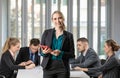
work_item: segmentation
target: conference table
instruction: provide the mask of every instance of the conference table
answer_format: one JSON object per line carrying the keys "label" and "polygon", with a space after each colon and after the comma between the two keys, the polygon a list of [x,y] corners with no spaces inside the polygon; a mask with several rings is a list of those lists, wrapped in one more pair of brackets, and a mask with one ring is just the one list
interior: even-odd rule
{"label": "conference table", "polygon": [[[42,67],[38,66],[39,67],[36,67],[32,69],[19,69],[18,71],[17,78],[43,78],[43,72]],[[82,71],[70,71],[70,78],[90,78],[87,74]]]}

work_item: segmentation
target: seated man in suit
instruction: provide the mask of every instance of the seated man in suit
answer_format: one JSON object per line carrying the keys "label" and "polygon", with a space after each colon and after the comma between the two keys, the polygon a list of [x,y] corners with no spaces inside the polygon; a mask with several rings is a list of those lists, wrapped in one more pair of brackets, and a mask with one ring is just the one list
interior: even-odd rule
{"label": "seated man in suit", "polygon": [[[100,60],[96,53],[93,49],[89,47],[89,44],[88,39],[84,38],[79,38],[77,41],[77,45],[78,51],[82,54],[76,59],[71,61],[71,65],[73,69],[76,67],[88,68],[92,68],[97,67],[101,65]],[[97,73],[92,73],[86,72],[89,76],[93,78],[93,77],[96,78],[97,78],[100,73],[101,72]]]}
{"label": "seated man in suit", "polygon": [[20,48],[20,50],[17,56],[16,60],[16,64],[18,64],[22,62],[24,62],[26,64],[34,63],[36,66],[39,65],[40,65],[40,57],[39,53],[40,43],[39,39],[34,38],[30,40],[30,42],[29,47],[24,47]]}

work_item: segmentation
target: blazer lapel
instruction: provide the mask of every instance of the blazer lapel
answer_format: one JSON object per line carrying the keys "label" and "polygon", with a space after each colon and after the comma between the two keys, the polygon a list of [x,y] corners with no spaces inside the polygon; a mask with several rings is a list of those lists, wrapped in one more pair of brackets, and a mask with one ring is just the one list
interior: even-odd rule
{"label": "blazer lapel", "polygon": [[8,51],[10,58],[11,59],[13,63],[15,63],[15,59],[14,58],[9,51]]}
{"label": "blazer lapel", "polygon": [[26,52],[26,57],[29,58],[25,60],[28,60],[30,59],[30,52],[29,48],[31,47],[27,47]]}
{"label": "blazer lapel", "polygon": [[49,35],[47,36],[49,36],[49,40],[47,41],[49,41],[48,46],[51,47],[52,43],[52,39],[54,31],[54,29],[52,29],[50,33],[49,31]]}
{"label": "blazer lapel", "polygon": [[61,47],[62,50],[62,48],[66,38],[66,33],[67,32],[63,31],[63,39]]}
{"label": "blazer lapel", "polygon": [[85,58],[87,58],[90,54],[90,49],[88,49],[86,53]]}

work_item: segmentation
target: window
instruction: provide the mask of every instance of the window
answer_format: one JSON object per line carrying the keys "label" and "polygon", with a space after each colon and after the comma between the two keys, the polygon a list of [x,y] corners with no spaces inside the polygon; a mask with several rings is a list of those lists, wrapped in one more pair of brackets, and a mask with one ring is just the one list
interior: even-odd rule
{"label": "window", "polygon": [[[46,25],[52,26],[51,21],[52,20],[48,20],[51,19],[50,14],[52,14],[55,10],[59,10],[64,14],[65,20],[66,30],[70,28],[68,27],[73,28],[69,31],[73,33],[74,37],[75,47],[76,45],[77,38],[81,37],[85,37],[89,39],[91,43],[90,43],[95,50],[98,54],[103,55],[104,53],[103,48],[104,42],[107,38],[108,33],[107,35],[106,16],[106,0],[90,0],[94,2],[91,2],[87,0],[73,0],[72,2],[67,0],[48,0],[50,1],[44,0],[10,0],[10,7],[8,11],[10,11],[8,15],[9,19],[8,25],[9,35],[10,36],[18,37],[22,41],[20,42],[25,43],[26,40],[26,44],[21,45],[23,46],[28,45],[30,39],[34,37],[40,39],[43,32],[46,28],[50,28],[51,27],[46,27]],[[71,15],[72,20],[73,20],[71,24],[74,24],[70,26],[66,26],[70,23],[70,21],[67,17]],[[89,26],[93,28],[89,29]],[[67,6],[70,4],[71,4],[71,6]],[[77,53],[77,48],[76,50],[76,55]],[[46,21],[50,21],[50,22],[46,22]],[[91,38],[91,39],[89,38],[90,36]],[[72,3],[67,3],[70,2]],[[89,32],[90,29],[90,34]],[[49,1],[49,5],[48,3]],[[47,19],[46,17],[47,15]],[[92,33],[91,31],[92,29]],[[47,11],[48,10],[50,11]],[[90,16],[91,15],[93,16]],[[24,34],[26,35],[23,35]]]}

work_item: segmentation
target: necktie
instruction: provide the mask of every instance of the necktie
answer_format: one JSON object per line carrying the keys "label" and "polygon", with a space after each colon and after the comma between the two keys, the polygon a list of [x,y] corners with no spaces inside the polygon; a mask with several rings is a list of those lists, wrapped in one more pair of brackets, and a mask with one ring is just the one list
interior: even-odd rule
{"label": "necktie", "polygon": [[84,62],[85,60],[85,56],[83,56],[82,52],[81,55],[81,62]]}
{"label": "necktie", "polygon": [[34,61],[33,54],[32,52],[30,58],[33,62]]}

